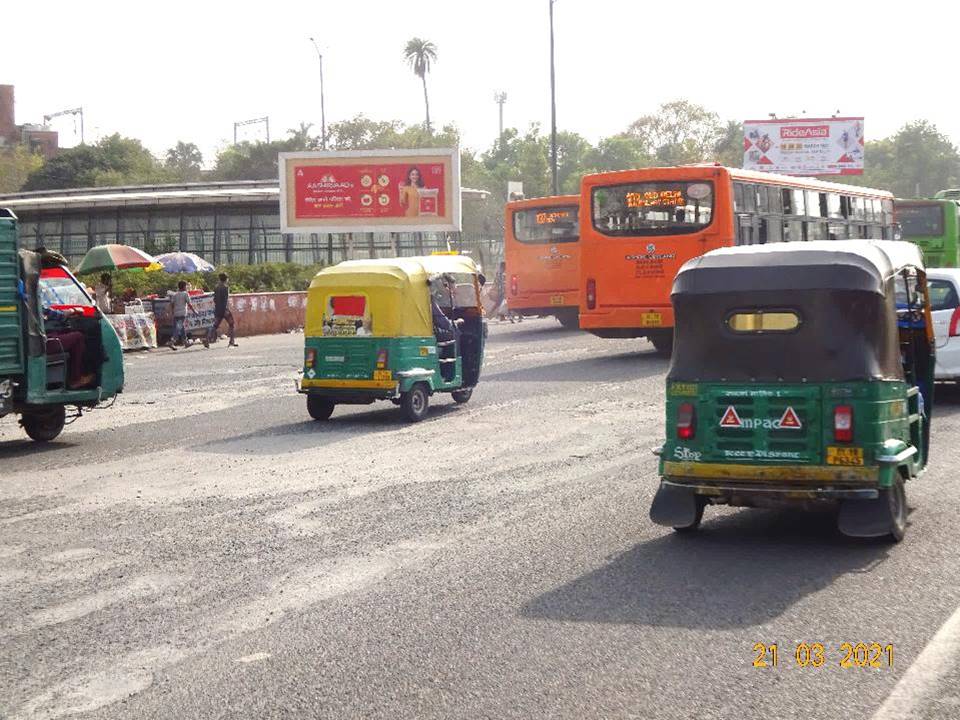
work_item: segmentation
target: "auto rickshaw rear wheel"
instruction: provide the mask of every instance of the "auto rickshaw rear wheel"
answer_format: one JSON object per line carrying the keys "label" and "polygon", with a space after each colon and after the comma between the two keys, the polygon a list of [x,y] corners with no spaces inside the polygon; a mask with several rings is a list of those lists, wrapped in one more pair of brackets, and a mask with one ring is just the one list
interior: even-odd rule
{"label": "auto rickshaw rear wheel", "polygon": [[335,403],[328,398],[314,395],[307,395],[307,407],[309,415],[315,420],[322,421],[329,419],[335,407]]}
{"label": "auto rickshaw rear wheel", "polygon": [[905,536],[907,516],[907,506],[904,482],[903,478],[898,475],[891,487],[880,491],[880,500],[888,510],[889,516],[890,535],[895,542],[900,542]]}
{"label": "auto rickshaw rear wheel", "polygon": [[66,418],[64,405],[55,405],[32,409],[24,412],[21,418],[21,424],[30,438],[37,442],[48,442],[54,440],[63,430]]}
{"label": "auto rickshaw rear wheel", "polygon": [[699,495],[695,495],[696,506],[696,510],[693,522],[687,526],[673,527],[674,531],[680,533],[691,533],[697,530],[700,526],[707,501],[706,497]]}
{"label": "auto rickshaw rear wheel", "polygon": [[454,401],[459,404],[464,404],[468,402],[472,396],[473,388],[467,388],[461,390],[453,391],[451,394]]}
{"label": "auto rickshaw rear wheel", "polygon": [[401,407],[406,419],[412,422],[419,422],[427,415],[429,404],[429,391],[427,386],[423,383],[416,383],[408,391],[401,394]]}

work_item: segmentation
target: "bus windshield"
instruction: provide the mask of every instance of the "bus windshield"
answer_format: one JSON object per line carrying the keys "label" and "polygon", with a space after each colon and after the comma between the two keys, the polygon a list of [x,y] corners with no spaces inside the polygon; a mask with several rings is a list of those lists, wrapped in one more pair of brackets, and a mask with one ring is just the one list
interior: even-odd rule
{"label": "bus windshield", "polygon": [[638,236],[686,234],[696,232],[709,225],[712,219],[714,195],[712,182],[645,182],[595,187],[592,193],[592,217],[594,229],[605,235],[616,236]]}
{"label": "bus windshield", "polygon": [[578,216],[578,206],[548,206],[518,210],[514,214],[513,218],[514,226],[514,237],[520,242],[526,244],[549,244],[567,242],[575,242],[579,239]]}
{"label": "bus windshield", "polygon": [[904,237],[935,237],[944,234],[943,210],[941,206],[933,204],[911,205],[897,204],[897,218],[900,223]]}

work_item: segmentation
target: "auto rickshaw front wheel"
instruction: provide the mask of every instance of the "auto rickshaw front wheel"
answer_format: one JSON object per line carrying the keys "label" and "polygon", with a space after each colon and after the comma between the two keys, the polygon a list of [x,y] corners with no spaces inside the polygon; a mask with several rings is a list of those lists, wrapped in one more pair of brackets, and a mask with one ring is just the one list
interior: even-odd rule
{"label": "auto rickshaw front wheel", "polygon": [[54,406],[37,407],[25,411],[22,415],[20,423],[30,438],[37,442],[49,442],[57,438],[64,428],[66,416],[64,405],[52,405]]}
{"label": "auto rickshaw front wheel", "polygon": [[310,416],[315,420],[320,421],[324,421],[330,418],[335,407],[335,403],[328,398],[314,395],[307,395],[307,409]]}
{"label": "auto rickshaw front wheel", "polygon": [[429,405],[429,394],[428,387],[423,383],[416,383],[408,391],[401,394],[401,408],[406,418],[411,422],[418,422],[425,418],[427,414]]}

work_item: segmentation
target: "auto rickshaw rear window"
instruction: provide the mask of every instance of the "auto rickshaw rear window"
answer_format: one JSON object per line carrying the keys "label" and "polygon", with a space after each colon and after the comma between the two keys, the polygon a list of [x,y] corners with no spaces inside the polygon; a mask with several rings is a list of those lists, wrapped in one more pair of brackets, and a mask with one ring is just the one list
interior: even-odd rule
{"label": "auto rickshaw rear window", "polygon": [[802,321],[799,314],[794,311],[788,310],[765,311],[761,310],[747,310],[731,313],[725,321],[731,330],[738,333],[764,333],[791,332],[797,329]]}

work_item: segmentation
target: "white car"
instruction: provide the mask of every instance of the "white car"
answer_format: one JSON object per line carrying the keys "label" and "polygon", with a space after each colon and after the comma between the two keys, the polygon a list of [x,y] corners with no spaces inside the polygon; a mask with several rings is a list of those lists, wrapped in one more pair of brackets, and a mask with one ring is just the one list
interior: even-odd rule
{"label": "white car", "polygon": [[927,272],[928,284],[936,342],[936,355],[935,380],[960,380],[960,269],[936,268],[929,268]]}

